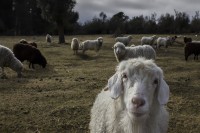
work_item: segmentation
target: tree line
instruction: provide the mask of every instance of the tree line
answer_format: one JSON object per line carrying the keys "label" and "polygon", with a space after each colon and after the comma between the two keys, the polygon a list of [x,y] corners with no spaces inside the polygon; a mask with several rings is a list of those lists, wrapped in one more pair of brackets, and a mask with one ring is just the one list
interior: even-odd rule
{"label": "tree line", "polygon": [[38,35],[50,33],[51,34],[58,34],[59,36],[59,42],[57,43],[65,43],[65,37],[64,39],[65,29],[67,30],[65,31],[72,29],[75,24],[79,18],[78,13],[73,10],[76,3],[76,1],[74,0],[1,0],[0,3],[0,35]]}
{"label": "tree line", "polygon": [[113,34],[116,36],[123,34],[157,34],[155,33],[164,34],[169,34],[192,33],[200,33],[200,15],[199,11],[195,11],[195,16],[190,16],[186,13],[175,10],[173,15],[168,13],[157,16],[156,12],[148,16],[141,15],[130,18],[123,12],[119,12],[108,18],[105,12],[99,12],[99,16],[95,17],[91,20],[89,20],[84,23],[78,23],[79,13],[73,10],[76,4],[76,0],[0,0],[0,35],[43,35],[48,33],[51,34],[59,34],[60,43],[64,43],[64,34]]}
{"label": "tree line", "polygon": [[199,11],[196,11],[194,16],[190,17],[187,13],[174,10],[174,15],[167,13],[162,15],[158,17],[156,13],[153,13],[149,16],[142,16],[144,15],[137,16],[130,18],[123,13],[124,12],[119,12],[115,14],[110,18],[107,18],[106,14],[103,12],[100,13],[98,17],[94,17],[92,20],[88,21],[83,24],[79,26],[81,30],[78,31],[83,34],[113,34],[117,36],[121,34],[169,34],[193,33],[199,33],[200,31],[200,16]]}

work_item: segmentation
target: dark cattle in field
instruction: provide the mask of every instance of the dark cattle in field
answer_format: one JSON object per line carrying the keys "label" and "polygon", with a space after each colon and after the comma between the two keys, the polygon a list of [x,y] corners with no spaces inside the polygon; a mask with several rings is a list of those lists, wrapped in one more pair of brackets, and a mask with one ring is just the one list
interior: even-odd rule
{"label": "dark cattle in field", "polygon": [[193,54],[194,54],[194,61],[195,59],[198,60],[198,56],[200,53],[200,42],[189,42],[187,43],[186,44],[184,51],[185,49],[185,59],[187,62],[188,57]]}
{"label": "dark cattle in field", "polygon": [[34,64],[38,64],[42,66],[44,69],[46,66],[47,62],[45,58],[38,49],[30,45],[23,44],[21,43],[17,43],[19,44],[15,44],[13,47],[13,53],[15,54],[16,58],[18,58],[22,63],[25,59],[26,60],[30,62],[29,67],[30,68],[32,64],[32,66],[33,70],[34,68]]}

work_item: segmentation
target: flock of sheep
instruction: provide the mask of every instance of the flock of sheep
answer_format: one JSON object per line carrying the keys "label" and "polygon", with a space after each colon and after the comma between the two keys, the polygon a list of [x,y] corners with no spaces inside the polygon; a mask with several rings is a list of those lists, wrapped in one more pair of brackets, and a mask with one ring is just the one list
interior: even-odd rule
{"label": "flock of sheep", "polygon": [[[116,73],[109,79],[107,84],[105,88],[98,94],[91,110],[91,119],[89,124],[89,128],[91,133],[112,133],[110,132],[119,133],[166,133],[168,128],[169,116],[168,111],[164,108],[169,99],[169,87],[165,81],[163,77],[163,72],[160,67],[157,66],[155,62],[156,58],[156,51],[153,49],[158,49],[163,45],[166,49],[174,43],[177,37],[178,36],[170,37],[158,37],[157,40],[155,35],[150,37],[141,37],[141,45],[136,46],[134,45],[128,46],[131,41],[132,36],[122,37],[117,37],[115,40],[116,42],[113,47],[114,51],[114,55],[119,63],[116,69]],[[98,52],[102,45],[103,40],[100,44],[99,39],[93,40],[89,40],[79,43],[78,38],[72,38],[71,49],[77,51],[82,49],[84,54],[83,46],[88,48],[85,50],[94,50]],[[184,37],[185,47],[185,57],[187,57],[191,54],[194,54],[197,59],[199,52],[197,50],[200,46],[199,42],[185,41],[186,37]],[[190,52],[187,54],[188,50]],[[153,43],[156,42],[156,45]]]}
{"label": "flock of sheep", "polygon": [[[169,115],[164,105],[167,104],[169,97],[169,88],[166,82],[165,82],[162,69],[156,65],[156,50],[163,46],[166,48],[173,44],[173,43],[177,37],[160,37],[156,38],[156,35],[141,38],[141,45],[134,45],[128,46],[132,40],[132,36],[114,38],[116,42],[113,46],[114,55],[118,63],[115,74],[109,78],[106,86],[98,95],[91,110],[91,118],[89,126],[91,133],[102,133],[106,132],[111,133],[111,132],[118,133],[158,133],[166,133],[168,128]],[[34,64],[40,64],[44,69],[47,63],[46,59],[37,47],[37,43],[29,42],[23,39],[21,41],[13,46],[13,51],[2,45],[0,45],[0,66],[2,69],[2,77],[5,77],[4,67],[8,67],[17,72],[19,78],[22,76],[22,72],[23,66],[22,61],[27,60],[30,64],[28,66],[34,68]],[[82,42],[79,42],[78,38],[73,38],[71,44],[71,48],[74,52],[76,55],[80,49],[84,55],[87,50],[94,50],[97,54],[102,47],[103,43],[103,37],[99,37],[94,40],[86,40]],[[198,59],[198,55],[200,51],[200,42],[192,42],[192,39],[184,37],[185,47],[185,59],[187,60],[188,56],[192,54],[195,55],[194,59]],[[52,37],[47,34],[46,41],[51,44]]]}
{"label": "flock of sheep", "polygon": [[[124,49],[127,51],[130,51],[130,49],[135,49],[133,50],[131,50],[131,54],[131,55],[128,56],[132,56],[131,58],[137,57],[137,54],[135,55],[132,54],[138,51],[142,51],[142,49],[143,49],[147,50],[148,48],[151,52],[153,51],[152,48],[148,47],[150,46],[157,50],[162,46],[167,50],[168,46],[172,46],[175,41],[177,38],[177,36],[171,37],[170,36],[164,37],[158,37],[157,39],[156,35],[150,36],[145,36],[141,38],[141,46],[136,46],[136,48],[130,48],[135,46],[133,43],[132,45],[128,47],[128,46],[133,38],[130,34],[129,36],[123,37],[119,37],[115,38],[115,41],[116,43],[113,48],[114,48],[114,54],[118,62],[119,62],[120,58],[126,59],[128,55],[127,54],[130,53],[130,52],[127,52],[126,55],[123,54],[125,54]],[[82,42],[79,42],[78,38],[73,38],[71,42],[71,48],[74,52],[75,55],[79,53],[78,52],[80,49],[84,55],[87,50],[94,50],[98,55],[98,53],[101,48],[103,44],[103,39],[104,38],[100,37],[95,40],[86,40]],[[198,59],[198,55],[200,54],[199,46],[200,42],[198,41],[193,41],[193,43],[191,38],[184,37],[185,47],[184,51],[185,55],[185,59],[187,62],[188,57],[193,54],[194,54],[194,60],[197,59]],[[47,33],[46,38],[47,43],[51,43],[52,41],[52,36],[48,34]],[[117,51],[122,51],[122,54],[120,55],[118,54],[117,56],[116,51],[116,49],[121,49]],[[138,56],[145,56],[143,55],[139,55],[138,53]],[[149,52],[145,52],[143,53],[147,53]],[[140,47],[143,46],[144,44],[144,47]],[[136,49],[138,49],[138,50],[134,50]],[[147,57],[148,59],[150,58],[148,57]]]}
{"label": "flock of sheep", "polygon": [[[119,37],[115,39],[116,42],[113,47],[114,51],[114,55],[119,63],[117,67],[116,72],[108,81],[106,86],[98,95],[95,101],[91,110],[91,118],[90,122],[89,127],[91,133],[101,133],[105,132],[112,133],[110,132],[119,133],[133,133],[137,132],[144,133],[166,133],[168,128],[169,115],[167,111],[164,106],[168,102],[169,96],[169,88],[163,78],[163,73],[161,69],[154,62],[156,58],[156,52],[152,46],[155,36],[149,37],[143,37],[141,42],[144,44],[137,46],[133,45],[127,46],[130,42],[133,37],[129,36],[127,37]],[[96,51],[97,51],[101,48],[95,48],[102,45],[98,45],[98,39],[91,41],[84,41],[80,46],[89,44],[84,42],[90,42],[89,48],[90,47]],[[78,50],[80,45],[79,45],[78,38],[72,39],[71,47],[73,51],[75,41],[77,50]],[[164,46],[169,43],[162,40]]]}
{"label": "flock of sheep", "polygon": [[[156,51],[154,50],[159,50],[162,46],[164,47],[166,52],[168,47],[173,45],[177,38],[177,36],[169,37],[171,36],[163,37],[158,37],[157,39],[156,35],[150,36],[145,36],[141,38],[141,45],[137,45],[137,46],[133,44],[130,46],[128,46],[133,38],[130,34],[129,36],[123,37],[119,37],[115,38],[115,42],[116,42],[113,47],[115,56],[117,61],[119,62],[126,59],[131,58],[135,58],[140,56],[144,56],[148,59],[155,59],[156,57]],[[103,39],[104,38],[100,37],[95,40],[88,40],[81,42],[79,42],[78,38],[73,38],[71,44],[71,48],[74,52],[74,54],[78,54],[78,50],[82,50],[83,55],[87,50],[94,50],[98,55],[98,52],[101,48],[103,44]],[[194,41],[193,42],[191,38],[184,37],[185,47],[184,46],[185,59],[187,62],[188,57],[193,54],[194,54],[194,60],[199,58],[198,57],[199,53],[200,55],[200,42],[198,41]]]}
{"label": "flock of sheep", "polygon": [[98,52],[101,48],[103,43],[103,38],[101,37],[99,37],[95,40],[88,40],[84,41],[81,43],[78,42],[80,41],[76,38],[73,38],[71,44],[71,48],[74,52],[74,54],[77,54],[78,52],[78,50],[82,50],[83,55],[87,50],[92,50],[96,51],[97,54]]}
{"label": "flock of sheep", "polygon": [[24,39],[21,39],[19,42],[19,43],[13,45],[13,51],[7,47],[0,45],[0,66],[2,70],[2,73],[1,78],[7,78],[5,73],[4,71],[4,67],[8,67],[17,72],[18,77],[22,77],[23,64],[21,63],[24,61],[28,61],[29,63],[29,68],[31,68],[31,66],[34,70],[34,64],[37,64],[43,67],[44,69],[46,66],[47,62],[46,58],[45,58],[37,47],[37,44],[34,42],[28,42]]}

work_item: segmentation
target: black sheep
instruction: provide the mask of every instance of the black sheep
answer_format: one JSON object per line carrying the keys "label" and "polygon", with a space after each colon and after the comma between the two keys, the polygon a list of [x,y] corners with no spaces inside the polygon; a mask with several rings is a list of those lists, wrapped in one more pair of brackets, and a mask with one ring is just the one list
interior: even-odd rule
{"label": "black sheep", "polygon": [[192,38],[184,37],[184,41],[185,43],[190,42],[192,42]]}
{"label": "black sheep", "polygon": [[34,42],[29,42],[28,44],[35,47],[36,48],[37,48],[37,44]]}
{"label": "black sheep", "polygon": [[194,54],[194,60],[197,59],[198,61],[198,56],[200,53],[200,42],[188,42],[187,44],[186,42],[185,51],[185,59],[187,62],[188,57],[193,54]]}
{"label": "black sheep", "polygon": [[32,64],[32,66],[33,70],[34,68],[34,64],[38,64],[42,66],[44,69],[46,66],[47,62],[45,58],[38,49],[30,45],[23,44],[21,43],[17,43],[19,44],[15,44],[13,47],[13,53],[15,54],[16,58],[18,58],[22,63],[25,59],[26,60],[30,62],[29,67],[30,68]]}

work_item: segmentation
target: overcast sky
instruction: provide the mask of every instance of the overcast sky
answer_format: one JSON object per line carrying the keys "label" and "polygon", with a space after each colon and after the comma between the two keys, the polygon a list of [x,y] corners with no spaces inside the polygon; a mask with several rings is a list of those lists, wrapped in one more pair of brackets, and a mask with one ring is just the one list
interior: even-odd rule
{"label": "overcast sky", "polygon": [[107,16],[108,17],[110,17],[117,13],[121,11],[125,13],[125,15],[129,16],[129,18],[132,18],[133,16],[137,16],[141,15],[148,16],[155,12],[156,13],[158,18],[161,14],[169,13],[174,15],[174,9],[181,12],[186,12],[190,17],[195,15],[195,11],[200,11],[200,0],[76,0],[77,3],[75,7],[75,11],[79,12],[79,19],[78,21],[83,23],[84,22],[88,20],[91,20],[94,16],[99,17],[99,13],[103,11]]}

